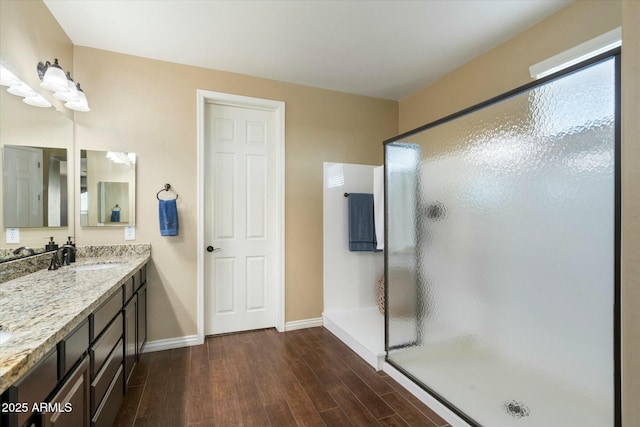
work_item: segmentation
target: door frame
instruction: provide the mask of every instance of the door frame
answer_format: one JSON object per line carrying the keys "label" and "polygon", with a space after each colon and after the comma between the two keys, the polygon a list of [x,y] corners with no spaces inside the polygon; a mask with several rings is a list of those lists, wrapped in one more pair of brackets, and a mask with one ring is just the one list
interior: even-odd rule
{"label": "door frame", "polygon": [[205,249],[205,214],[204,210],[205,202],[205,105],[209,104],[256,109],[275,112],[275,188],[269,196],[275,198],[276,209],[275,220],[275,250],[274,275],[275,305],[276,317],[275,328],[282,333],[285,329],[285,278],[284,274],[285,262],[285,103],[281,101],[250,97],[226,93],[197,89],[197,192],[198,196],[197,221],[197,343],[204,343],[204,310],[205,306],[204,295],[205,279],[204,275]]}

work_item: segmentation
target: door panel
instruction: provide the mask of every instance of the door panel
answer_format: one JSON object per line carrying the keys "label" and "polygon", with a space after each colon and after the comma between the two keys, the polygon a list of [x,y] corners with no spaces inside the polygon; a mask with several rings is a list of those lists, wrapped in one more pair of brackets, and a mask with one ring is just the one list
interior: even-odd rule
{"label": "door panel", "polygon": [[236,266],[235,259],[231,258],[216,258],[214,262],[214,283],[217,284],[214,295],[215,311],[216,314],[231,313],[235,312],[235,306],[236,270]]}
{"label": "door panel", "polygon": [[247,277],[247,311],[266,310],[266,258],[260,256],[258,257],[247,257],[246,269]]}
{"label": "door panel", "polygon": [[43,172],[42,167],[43,151],[37,148],[29,147],[5,146],[4,151],[5,160],[3,173],[4,189],[4,222],[14,227],[40,227],[44,225],[42,192],[43,188]]}
{"label": "door panel", "polygon": [[236,154],[219,152],[221,153],[216,153],[214,166],[215,182],[220,183],[225,183],[225,186],[220,185],[215,193],[214,212],[214,217],[215,240],[235,238],[235,205],[236,207],[235,194]]}
{"label": "door panel", "polygon": [[265,231],[266,211],[266,184],[267,180],[266,171],[266,156],[260,155],[247,155],[247,209],[246,214],[247,220],[246,222],[247,230],[246,234],[248,239],[266,239]]}
{"label": "door panel", "polygon": [[268,288],[273,285],[275,237],[275,200],[269,195],[275,188],[275,116],[273,112],[244,108],[207,104],[205,113],[207,122],[205,133],[206,170],[205,207],[205,242],[219,250],[206,253],[205,268],[205,334],[223,333],[275,326],[274,291]]}

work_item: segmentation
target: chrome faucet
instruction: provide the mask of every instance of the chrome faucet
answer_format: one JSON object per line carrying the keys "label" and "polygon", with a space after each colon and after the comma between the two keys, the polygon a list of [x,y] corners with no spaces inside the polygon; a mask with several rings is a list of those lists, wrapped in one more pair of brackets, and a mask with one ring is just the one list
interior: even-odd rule
{"label": "chrome faucet", "polygon": [[[70,252],[76,252],[76,247],[69,245],[64,245],[57,249],[53,254],[50,265],[47,270],[56,270],[64,265],[70,265],[69,256]],[[62,260],[61,262],[59,256],[62,252]]]}
{"label": "chrome faucet", "polygon": [[17,255],[24,251],[29,255],[33,255],[35,254],[35,250],[31,248],[26,246],[23,246],[16,249],[12,252],[15,255]]}

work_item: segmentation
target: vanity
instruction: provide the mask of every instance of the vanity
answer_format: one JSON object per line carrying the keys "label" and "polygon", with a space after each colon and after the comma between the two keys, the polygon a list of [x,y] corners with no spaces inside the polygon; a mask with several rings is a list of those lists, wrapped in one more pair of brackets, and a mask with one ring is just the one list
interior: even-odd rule
{"label": "vanity", "polygon": [[0,344],[0,426],[5,427],[42,426],[112,426],[147,337],[147,265],[150,259],[150,245],[139,244],[108,247],[96,247],[78,248],[77,262],[54,271],[42,270],[0,284],[0,329],[5,332],[5,341]]}

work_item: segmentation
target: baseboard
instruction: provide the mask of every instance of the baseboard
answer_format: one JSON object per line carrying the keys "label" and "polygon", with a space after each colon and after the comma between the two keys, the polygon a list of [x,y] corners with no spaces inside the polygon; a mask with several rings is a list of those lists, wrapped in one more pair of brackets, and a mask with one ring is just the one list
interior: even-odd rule
{"label": "baseboard", "polygon": [[[143,353],[167,350],[184,347],[202,344],[197,335],[190,335],[181,337],[160,340],[148,341],[143,349]],[[285,331],[290,331],[294,330],[321,326],[323,325],[322,318],[314,318],[310,319],[306,319],[297,321],[285,322]]]}
{"label": "baseboard", "polygon": [[143,352],[144,353],[166,350],[202,344],[198,339],[198,335],[190,335],[181,337],[159,340],[152,341],[148,341],[144,347]]}
{"label": "baseboard", "polygon": [[[145,346],[143,352],[145,353],[172,349],[202,344],[198,339],[198,335],[191,335],[180,337],[160,340],[148,341]],[[311,319],[307,319],[288,322],[285,323],[285,331],[290,331],[300,329],[323,326],[322,318],[313,318]]]}
{"label": "baseboard", "polygon": [[307,319],[295,321],[287,322],[285,324],[285,331],[290,331],[300,329],[323,326],[323,318],[310,318],[312,319]]}
{"label": "baseboard", "polygon": [[326,328],[365,361],[378,371],[383,369],[384,358],[386,353],[384,352],[376,352],[368,348],[337,324],[331,320],[328,316],[324,315],[323,319],[325,328]]}

